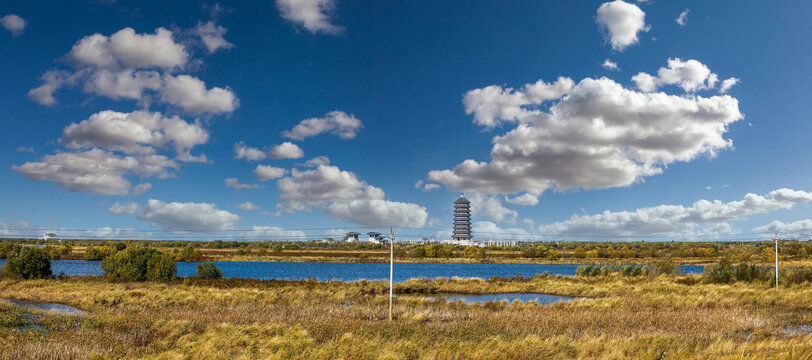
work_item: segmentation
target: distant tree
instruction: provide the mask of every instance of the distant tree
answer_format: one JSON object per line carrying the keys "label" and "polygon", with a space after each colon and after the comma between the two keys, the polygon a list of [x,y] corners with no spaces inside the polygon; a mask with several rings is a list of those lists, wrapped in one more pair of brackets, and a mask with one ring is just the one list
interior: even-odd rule
{"label": "distant tree", "polygon": [[191,245],[188,245],[175,255],[175,261],[199,261],[203,258],[202,254],[200,250],[196,249]]}
{"label": "distant tree", "polygon": [[578,258],[586,258],[586,250],[581,246],[577,246],[579,247],[576,247],[573,253],[573,257]]}
{"label": "distant tree", "polygon": [[7,255],[7,261],[5,267],[5,272],[13,276],[26,279],[37,278],[45,278],[52,275],[51,264],[51,260],[49,252],[43,249],[34,247],[21,247]]}
{"label": "distant tree", "polygon": [[223,271],[212,262],[208,261],[197,264],[196,269],[196,277],[202,279],[219,279],[223,277]]}
{"label": "distant tree", "polygon": [[142,281],[146,280],[155,281],[165,281],[174,279],[176,274],[176,266],[172,257],[157,250],[148,248],[141,248],[137,249],[129,249],[125,251],[117,253],[102,261],[101,267],[104,271],[105,275],[121,279],[135,281]]}

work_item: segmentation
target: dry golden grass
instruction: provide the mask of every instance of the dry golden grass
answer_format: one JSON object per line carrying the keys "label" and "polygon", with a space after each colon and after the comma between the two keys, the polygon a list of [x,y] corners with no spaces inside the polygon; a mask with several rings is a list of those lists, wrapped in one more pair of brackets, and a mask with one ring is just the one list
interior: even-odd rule
{"label": "dry golden grass", "polygon": [[[264,281],[237,279],[213,280],[180,280],[170,283],[113,282],[97,277],[70,278],[63,280],[0,280],[0,297],[69,304],[91,312],[82,318],[49,314],[39,320],[46,332],[18,331],[0,321],[0,359],[103,358],[216,359],[294,358],[309,359],[475,359],[600,358],[620,359],[731,358],[812,358],[812,334],[788,335],[781,331],[791,325],[812,324],[812,287],[808,284],[774,290],[759,284],[711,285],[694,283],[698,276],[627,279],[617,276],[590,278],[539,277],[528,279],[453,279],[413,280],[396,286],[395,322],[387,321],[387,283],[379,282]],[[593,298],[551,305],[490,303],[479,305],[434,302],[422,294],[436,292],[465,293],[534,292]],[[14,316],[14,308],[0,306],[0,319]]]}

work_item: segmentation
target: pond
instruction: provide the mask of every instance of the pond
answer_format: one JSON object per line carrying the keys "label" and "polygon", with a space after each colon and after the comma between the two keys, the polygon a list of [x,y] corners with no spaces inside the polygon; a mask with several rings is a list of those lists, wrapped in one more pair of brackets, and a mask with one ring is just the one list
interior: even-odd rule
{"label": "pond", "polygon": [[42,303],[0,298],[0,302],[9,304],[20,307],[31,309],[54,312],[66,315],[83,315],[86,313],[82,310],[69,306],[60,304],[50,303]]}
{"label": "pond", "polygon": [[[295,279],[300,280],[310,278],[322,281],[334,280],[345,281],[370,280],[389,280],[389,263],[317,263],[295,262],[215,262],[223,271],[226,278],[280,279],[284,280]],[[458,277],[487,279],[494,276],[505,277],[521,275],[528,277],[547,272],[552,275],[574,276],[578,264],[491,264],[469,263],[394,263],[394,282],[401,282],[414,278]],[[99,261],[71,260],[52,260],[52,270],[55,275],[62,273],[72,276],[99,275],[103,274]],[[196,262],[177,262],[178,276],[194,276]],[[692,274],[702,274],[703,266],[680,266],[680,272]],[[0,260],[0,265],[4,265],[6,260]]]}

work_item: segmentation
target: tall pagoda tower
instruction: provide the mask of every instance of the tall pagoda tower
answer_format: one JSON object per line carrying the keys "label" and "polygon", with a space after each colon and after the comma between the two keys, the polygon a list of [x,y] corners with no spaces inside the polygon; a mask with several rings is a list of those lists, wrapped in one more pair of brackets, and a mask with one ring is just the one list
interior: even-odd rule
{"label": "tall pagoda tower", "polygon": [[470,208],[470,202],[461,194],[459,198],[455,201],[454,212],[454,217],[453,240],[461,241],[464,240],[470,241],[472,238]]}

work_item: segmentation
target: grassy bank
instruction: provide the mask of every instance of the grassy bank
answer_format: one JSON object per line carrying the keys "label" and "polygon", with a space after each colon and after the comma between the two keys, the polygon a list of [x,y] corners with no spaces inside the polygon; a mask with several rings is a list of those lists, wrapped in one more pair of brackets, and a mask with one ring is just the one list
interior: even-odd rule
{"label": "grassy bank", "polygon": [[[45,331],[17,331],[19,309],[0,305],[0,358],[153,358],[176,359],[211,358],[294,358],[399,359],[422,358],[462,359],[537,358],[812,358],[812,334],[791,335],[783,330],[799,324],[812,324],[812,288],[808,283],[774,290],[761,283],[725,285],[701,284],[698,276],[624,277],[612,275],[596,277],[558,277],[413,280],[396,285],[395,321],[387,321],[387,283],[379,282],[262,281],[239,279],[205,280],[181,279],[166,283],[115,282],[101,277],[77,277],[54,280],[0,280],[0,297],[68,304],[90,312],[90,316],[70,317],[49,314],[37,321]],[[459,303],[437,303],[422,297],[427,293],[497,293],[502,292],[532,292],[592,298],[547,306],[497,303],[470,306]]]}

